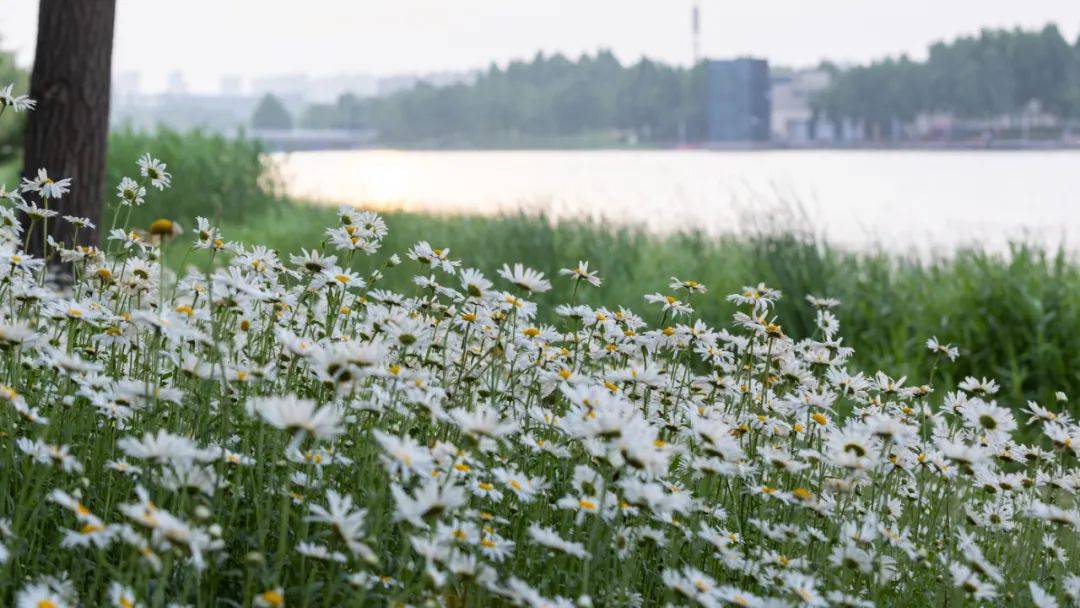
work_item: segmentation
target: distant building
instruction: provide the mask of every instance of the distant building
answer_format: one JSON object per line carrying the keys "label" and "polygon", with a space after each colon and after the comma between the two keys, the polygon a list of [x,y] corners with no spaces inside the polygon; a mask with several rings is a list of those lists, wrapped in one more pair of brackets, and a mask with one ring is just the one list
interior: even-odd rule
{"label": "distant building", "polygon": [[112,90],[115,95],[125,98],[130,97],[137,97],[142,93],[141,86],[141,74],[137,71],[126,71],[114,75],[112,82]]}
{"label": "distant building", "polygon": [[221,96],[226,97],[238,97],[244,95],[243,82],[242,77],[235,75],[226,75],[221,77],[219,84],[219,91]]}
{"label": "distant building", "polygon": [[771,81],[771,132],[773,141],[791,144],[802,144],[831,139],[833,135],[833,126],[818,115],[813,106],[814,98],[829,86],[831,78],[827,71],[818,69],[804,69],[772,74]]}
{"label": "distant building", "polygon": [[183,72],[179,70],[174,70],[169,73],[166,84],[166,93],[170,95],[179,96],[183,96],[188,94],[188,84]]}
{"label": "distant building", "polygon": [[[367,98],[415,86],[422,82],[437,86],[475,82],[478,72],[444,72],[383,78],[365,73],[342,73],[334,75],[316,76],[299,73],[272,75],[247,79],[234,75],[226,75],[220,78],[217,91],[213,93],[193,92],[183,73],[177,69],[168,75],[163,92],[143,92],[139,74],[135,72],[120,72],[114,75],[110,119],[112,126],[118,128],[129,127],[140,130],[152,130],[160,125],[179,130],[198,128],[227,134],[248,128],[253,111],[262,97],[267,94],[275,95],[294,118],[302,117],[312,104],[333,104],[344,94]],[[318,145],[340,147],[360,145],[371,134],[352,132],[344,135],[326,135],[335,142]],[[295,137],[283,138],[275,134],[275,146],[296,150],[313,140],[302,132]]]}
{"label": "distant building", "polygon": [[706,135],[708,143],[734,143],[767,142],[770,136],[770,117],[771,113],[769,67],[767,60],[751,58],[740,58],[731,60],[711,60],[707,62],[707,83]]}

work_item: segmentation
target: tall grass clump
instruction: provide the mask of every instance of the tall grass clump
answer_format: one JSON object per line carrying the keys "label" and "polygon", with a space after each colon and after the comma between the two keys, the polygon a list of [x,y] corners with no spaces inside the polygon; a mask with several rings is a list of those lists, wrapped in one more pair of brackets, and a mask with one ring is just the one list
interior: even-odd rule
{"label": "tall grass clump", "polygon": [[[217,221],[240,222],[251,221],[273,211],[282,201],[278,179],[271,161],[257,141],[241,137],[235,138],[197,130],[181,132],[160,126],[156,131],[142,131],[129,128],[114,130],[110,135],[107,169],[108,183],[114,188],[119,184],[132,159],[146,153],[170,159],[168,170],[187,177],[172,188],[160,194],[158,204],[181,218],[192,218],[201,215]],[[131,220],[140,226],[154,220],[152,211],[134,207]],[[103,194],[109,205],[102,217],[112,218],[118,200],[113,190]]]}
{"label": "tall grass clump", "polygon": [[[846,308],[827,291],[789,305],[777,289],[753,282],[722,298],[690,270],[701,268],[690,256],[645,294],[603,305],[594,292],[619,280],[594,263],[575,260],[549,274],[519,263],[483,272],[440,239],[393,248],[394,231],[378,214],[343,207],[307,247],[288,255],[236,241],[204,217],[184,230],[154,199],[174,181],[164,163],[144,154],[135,177],[121,178],[122,207],[141,203],[165,216],[138,227],[121,220],[102,248],[52,242],[41,258],[23,250],[24,224],[85,220],[56,214],[71,181],[38,174],[1,198],[0,247],[0,603],[20,608],[214,606],[702,606],[706,607],[1076,605],[1080,599],[1079,429],[1068,394],[1018,409],[992,374],[972,374],[948,392],[936,383],[965,359],[956,347],[929,335],[921,341],[931,363],[929,373],[909,376],[862,368],[835,312]],[[49,261],[68,264],[74,283],[59,288],[48,275]],[[715,326],[698,313],[723,302],[734,314]],[[520,234],[526,248],[554,248],[550,233]],[[777,314],[783,305],[805,311],[800,333]],[[811,264],[812,250],[781,251],[766,243],[765,250]],[[172,250],[183,252],[179,276],[160,263]],[[779,280],[815,287],[811,276],[792,269]]]}

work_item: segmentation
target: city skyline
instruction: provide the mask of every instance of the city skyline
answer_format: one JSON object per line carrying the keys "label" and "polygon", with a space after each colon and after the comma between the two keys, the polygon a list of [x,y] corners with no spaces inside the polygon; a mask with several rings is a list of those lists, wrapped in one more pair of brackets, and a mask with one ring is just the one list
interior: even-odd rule
{"label": "city skyline", "polygon": [[[141,73],[141,85],[148,93],[166,90],[174,73],[181,72],[191,92],[218,93],[224,80],[238,78],[245,83],[274,76],[301,74],[320,77],[342,74],[369,75],[373,77],[440,72],[466,72],[529,57],[538,52],[560,52],[572,57],[603,48],[612,50],[621,61],[634,62],[643,56],[671,63],[688,64],[692,55],[690,18],[693,0],[627,6],[615,0],[528,2],[472,0],[451,7],[435,0],[404,0],[394,3],[311,0],[300,13],[290,4],[235,0],[227,3],[190,0],[181,9],[163,0],[118,0],[114,73]],[[942,6],[929,0],[914,0],[901,7],[847,0],[823,0],[810,6],[794,0],[751,6],[701,0],[701,54],[706,57],[761,56],[778,65],[807,66],[826,59],[849,64],[902,53],[921,58],[930,42],[976,32],[983,27],[1038,27],[1054,21],[1069,41],[1075,40],[1080,22],[1080,3],[1057,0],[957,2]],[[37,2],[18,0],[0,8],[0,47],[15,50],[21,63],[28,64],[33,57]],[[247,27],[254,15],[259,15],[260,27]]]}

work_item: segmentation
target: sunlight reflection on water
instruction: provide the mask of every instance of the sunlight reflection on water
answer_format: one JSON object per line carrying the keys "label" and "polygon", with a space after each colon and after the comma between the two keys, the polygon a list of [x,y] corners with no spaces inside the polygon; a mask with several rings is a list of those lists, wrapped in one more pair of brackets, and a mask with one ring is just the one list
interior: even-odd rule
{"label": "sunlight reflection on water", "polygon": [[1024,239],[1055,247],[1064,242],[1073,252],[1080,232],[1080,151],[417,151],[361,150],[295,153],[279,156],[288,192],[294,196],[331,203],[443,213],[544,213],[555,218],[590,218],[600,221],[643,226],[655,232],[691,229],[720,233],[747,229],[749,216],[759,224],[777,221],[790,225],[793,207],[803,207],[815,229],[835,244],[856,248],[877,247],[923,252],[946,251],[972,243],[1001,251],[1010,240]]}

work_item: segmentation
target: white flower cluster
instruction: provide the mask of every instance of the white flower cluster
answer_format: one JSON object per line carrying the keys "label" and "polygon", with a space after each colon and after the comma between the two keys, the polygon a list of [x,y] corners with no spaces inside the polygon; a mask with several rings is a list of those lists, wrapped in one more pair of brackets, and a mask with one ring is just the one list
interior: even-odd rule
{"label": "white flower cluster", "polygon": [[[997,382],[969,377],[953,393],[852,367],[831,299],[810,297],[819,331],[797,340],[787,335],[772,312],[780,293],[760,284],[728,296],[740,309],[730,330],[692,319],[695,302],[713,296],[698,282],[673,277],[666,292],[646,296],[660,322],[653,327],[630,309],[583,306],[577,296],[602,280],[584,260],[560,273],[570,301],[545,317],[529,297],[554,288],[544,274],[519,264],[502,266],[495,281],[424,241],[368,272],[388,230],[382,217],[345,207],[323,245],[283,258],[267,248],[230,242],[202,217],[186,246],[175,221],[159,220],[143,231],[113,221],[106,250],[51,241],[43,256],[26,251],[27,233],[54,216],[69,183],[42,172],[13,193],[3,190],[0,229],[0,603],[25,608],[247,605],[252,606],[784,606],[1080,605],[1080,513],[1078,507],[1080,429],[1063,394],[1058,404],[1027,404],[1025,420],[996,400]],[[125,178],[117,190],[119,209],[146,204],[147,188],[168,189],[172,178],[164,164],[148,156],[139,159],[140,179]],[[187,247],[195,266],[177,278],[160,263],[169,247]],[[406,271],[417,270],[411,295],[382,289],[383,271]],[[72,271],[73,284],[56,287],[45,275],[58,262]],[[926,344],[947,366],[959,351],[932,338]]]}

